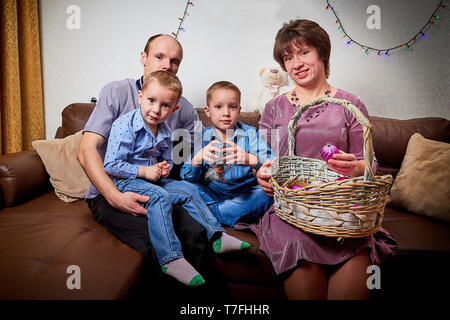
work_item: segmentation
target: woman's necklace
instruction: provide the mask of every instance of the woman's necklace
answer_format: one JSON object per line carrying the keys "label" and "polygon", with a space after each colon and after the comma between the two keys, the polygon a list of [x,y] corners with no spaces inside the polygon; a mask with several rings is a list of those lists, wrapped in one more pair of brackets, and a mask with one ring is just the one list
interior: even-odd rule
{"label": "woman's necklace", "polygon": [[[320,115],[320,113],[324,112],[324,109],[328,106],[328,102],[326,102],[319,105],[319,109],[312,113],[308,115],[305,114],[307,113],[303,113],[302,116],[305,115],[306,121],[309,122],[314,118],[315,118]],[[291,102],[294,106],[298,108],[299,106],[298,104],[299,98],[294,90],[291,94]],[[326,89],[324,93],[324,95],[330,97],[331,90],[330,89]]]}

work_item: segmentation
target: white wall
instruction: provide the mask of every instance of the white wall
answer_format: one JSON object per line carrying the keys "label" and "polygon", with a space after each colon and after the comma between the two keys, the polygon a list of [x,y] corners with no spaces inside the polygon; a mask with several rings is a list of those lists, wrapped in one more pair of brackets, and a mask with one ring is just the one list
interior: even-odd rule
{"label": "white wall", "polygon": [[[184,23],[185,32],[180,33],[178,39],[184,47],[184,59],[178,74],[184,86],[184,95],[197,107],[204,106],[206,90],[213,81],[230,80],[242,88],[242,106],[254,97],[259,86],[258,74],[261,68],[276,64],[272,57],[273,41],[276,33],[283,23],[291,19],[304,18],[316,21],[329,33],[332,43],[330,83],[358,95],[365,102],[370,114],[401,119],[430,116],[450,117],[450,59],[449,51],[450,9],[441,9],[439,24],[431,26],[425,39],[418,39],[412,50],[404,49],[392,52],[388,57],[380,57],[373,53],[366,55],[359,47],[346,45],[330,10],[325,10],[326,0],[193,0],[195,6],[189,7],[189,14]],[[41,39],[46,127],[47,138],[52,138],[61,120],[61,112],[66,105],[75,102],[89,102],[91,97],[97,96],[102,85],[113,80],[139,77],[143,71],[138,57],[148,37],[157,33],[170,33],[178,28],[178,17],[183,15],[186,0],[40,0]],[[439,0],[335,0],[335,7],[346,30],[354,39],[374,47],[389,47],[411,38],[429,18]],[[368,5],[379,5],[381,12],[381,30],[369,30],[366,25]],[[69,30],[65,24],[70,15],[65,11],[69,5],[77,5],[81,10],[80,30]]]}

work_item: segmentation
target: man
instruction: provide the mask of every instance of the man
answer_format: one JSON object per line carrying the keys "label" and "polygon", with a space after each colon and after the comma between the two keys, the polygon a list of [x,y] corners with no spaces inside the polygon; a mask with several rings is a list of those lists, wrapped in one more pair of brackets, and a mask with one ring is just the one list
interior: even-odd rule
{"label": "man", "polygon": [[[113,121],[122,115],[139,107],[138,98],[138,92],[141,88],[146,77],[154,71],[163,70],[176,74],[183,56],[182,48],[179,42],[170,36],[166,35],[155,35],[148,40],[144,50],[139,57],[144,68],[144,76],[137,80],[129,79],[108,83],[101,89],[97,104],[83,131],[83,135],[78,152],[78,160],[91,180],[91,184],[86,195],[86,199],[95,219],[104,226],[111,233],[119,239],[138,251],[143,255],[146,267],[145,275],[151,278],[151,284],[155,284],[154,278],[160,274],[156,257],[148,234],[146,209],[141,205],[148,201],[150,197],[131,192],[120,192],[103,168],[103,161],[110,130]],[[215,277],[215,266],[210,248],[204,229],[178,205],[173,212],[173,222],[175,230],[183,245],[183,251],[194,267],[206,275],[210,274]],[[192,105],[185,98],[181,96],[178,110],[174,111],[166,122],[171,130],[182,128],[187,129],[193,135],[195,125],[199,118]],[[156,279],[162,282],[161,286],[166,288],[169,279]]]}

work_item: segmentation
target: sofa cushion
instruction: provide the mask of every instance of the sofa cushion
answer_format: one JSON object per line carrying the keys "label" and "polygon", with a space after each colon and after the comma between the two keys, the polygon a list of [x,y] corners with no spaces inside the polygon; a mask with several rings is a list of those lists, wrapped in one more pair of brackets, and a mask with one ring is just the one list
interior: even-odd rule
{"label": "sofa cushion", "polygon": [[395,180],[390,193],[390,205],[396,206],[416,213],[434,217],[450,222],[450,171],[448,168],[450,156],[450,144],[426,139],[421,135],[417,133],[411,137],[399,172]]}
{"label": "sofa cushion", "polygon": [[416,256],[426,256],[433,255],[450,257],[450,224],[436,219],[430,218],[397,208],[391,207],[387,207],[384,212],[383,227],[396,238],[398,245],[398,252],[395,254],[402,256],[407,254]]}
{"label": "sofa cushion", "polygon": [[432,117],[402,120],[371,116],[370,121],[372,125],[372,134],[373,146],[379,165],[377,175],[391,174],[395,177],[401,165],[410,137],[417,132],[421,134],[426,138],[438,141],[450,142],[450,121],[443,118]]}
{"label": "sofa cushion", "polygon": [[41,158],[50,177],[50,181],[54,188],[56,195],[62,200],[66,202],[72,202],[79,199],[83,199],[90,184],[89,180],[83,169],[78,161],[76,156],[82,136],[81,130],[77,133],[69,136],[63,139],[41,140],[33,141],[32,145]]}
{"label": "sofa cushion", "polygon": [[[106,229],[94,220],[85,201],[66,203],[59,200],[52,191],[47,193],[16,207],[3,209],[0,215],[0,299],[120,299],[128,295],[133,285],[142,272],[143,260],[140,254],[112,236]],[[80,281],[81,289],[68,290],[66,283],[71,274],[67,274],[67,268],[72,265],[79,266],[81,273]]]}

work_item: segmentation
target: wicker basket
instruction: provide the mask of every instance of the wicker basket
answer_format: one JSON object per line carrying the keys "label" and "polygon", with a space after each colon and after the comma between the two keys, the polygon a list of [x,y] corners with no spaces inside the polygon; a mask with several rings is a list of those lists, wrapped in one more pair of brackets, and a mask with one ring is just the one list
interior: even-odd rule
{"label": "wicker basket", "polygon": [[[347,100],[332,98],[325,96],[306,104],[301,105],[288,124],[289,136],[289,156],[276,157],[272,165],[271,172],[272,176],[271,181],[274,192],[274,208],[278,216],[287,222],[308,232],[331,237],[346,238],[354,238],[368,236],[378,231],[381,226],[385,206],[393,179],[391,175],[379,176],[373,176],[372,164],[374,159],[372,146],[371,127],[367,119],[356,106]],[[310,107],[324,102],[340,105],[349,110],[363,127],[365,167],[364,176],[336,181],[341,175],[327,168],[326,164],[323,160],[294,156],[295,144],[295,135],[298,120],[302,113]],[[294,180],[311,179],[312,176],[316,180],[322,180],[327,182],[307,185],[301,189],[293,190],[285,186]]]}

